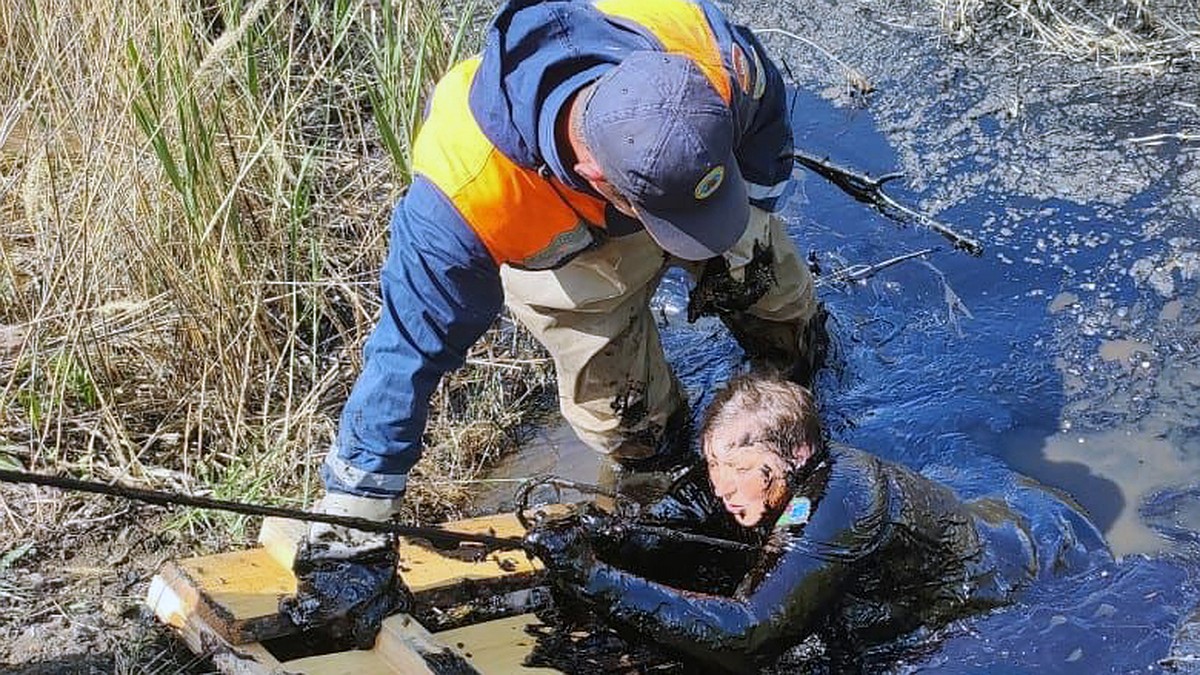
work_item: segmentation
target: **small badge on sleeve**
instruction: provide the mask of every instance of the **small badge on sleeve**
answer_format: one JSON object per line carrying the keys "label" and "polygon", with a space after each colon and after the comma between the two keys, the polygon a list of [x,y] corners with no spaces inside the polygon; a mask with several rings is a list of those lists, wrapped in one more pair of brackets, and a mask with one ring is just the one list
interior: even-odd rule
{"label": "small badge on sleeve", "polygon": [[767,78],[762,63],[756,50],[751,50],[754,64],[754,82],[752,94],[753,99],[761,99],[764,95],[767,82]]}
{"label": "small badge on sleeve", "polygon": [[733,77],[744,94],[748,95],[757,100],[764,96],[766,85],[766,78],[760,57],[755,49],[749,49],[750,56],[735,42],[730,49],[730,61]]}
{"label": "small badge on sleeve", "polygon": [[750,95],[754,86],[754,75],[751,71],[751,66],[744,52],[738,44],[734,43],[731,49],[730,60],[734,77],[742,91],[745,95]]}
{"label": "small badge on sleeve", "polygon": [[802,525],[808,522],[811,514],[811,502],[807,497],[801,496],[797,496],[790,502],[777,522],[775,526],[780,527],[796,525]]}

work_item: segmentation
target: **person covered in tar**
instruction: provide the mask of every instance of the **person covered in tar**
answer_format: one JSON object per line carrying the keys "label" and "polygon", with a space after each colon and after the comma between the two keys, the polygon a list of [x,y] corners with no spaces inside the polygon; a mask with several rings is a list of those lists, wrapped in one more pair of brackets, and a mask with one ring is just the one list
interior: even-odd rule
{"label": "person covered in tar", "polygon": [[[962,501],[947,487],[866,452],[825,442],[811,393],[803,387],[773,376],[747,375],[732,381],[715,399],[706,414],[700,438],[705,464],[686,475],[667,497],[627,525],[599,511],[535,526],[527,536],[528,548],[544,561],[562,597],[582,603],[603,620],[708,666],[731,671],[752,671],[770,663],[787,648],[816,635],[838,664],[922,626],[935,627],[951,619],[1007,603],[1041,576],[1078,573],[1111,556],[1101,535],[1072,501],[1028,480],[1004,499]],[[663,529],[751,544],[743,550],[668,536]],[[734,572],[730,580],[712,572]]]}
{"label": "person covered in tar", "polygon": [[[774,212],[793,170],[792,136],[782,76],[752,32],[731,22],[710,0],[511,0],[497,8],[480,54],[455,65],[436,85],[413,149],[413,179],[392,215],[388,255],[381,274],[382,313],[364,349],[363,368],[343,409],[337,437],[320,470],[326,492],[316,506],[320,512],[378,520],[398,516],[409,472],[420,457],[430,398],[443,374],[456,368],[505,306],[547,349],[554,359],[562,414],[583,442],[606,457],[620,477],[674,469],[691,444],[687,402],[663,355],[649,301],[668,267],[683,267],[697,280],[689,301],[688,316],[719,315],[750,356],[806,379],[821,361],[824,328],[810,273]],[[314,524],[295,558],[300,591],[282,607],[300,626],[321,622],[342,608],[369,605],[374,616],[389,603],[385,537]],[[338,575],[366,591],[344,601],[320,589],[336,590]],[[374,635],[367,620],[357,632],[368,647]]]}

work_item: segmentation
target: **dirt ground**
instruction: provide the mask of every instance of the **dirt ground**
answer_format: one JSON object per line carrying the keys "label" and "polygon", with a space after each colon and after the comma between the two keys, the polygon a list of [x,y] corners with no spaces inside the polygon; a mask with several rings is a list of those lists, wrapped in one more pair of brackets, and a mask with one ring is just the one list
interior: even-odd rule
{"label": "dirt ground", "polygon": [[[161,564],[170,558],[198,554],[198,544],[183,530],[167,526],[173,515],[161,509],[96,497],[67,496],[47,488],[0,485],[0,508],[6,525],[0,530],[0,551],[6,552],[0,560],[0,673],[212,673],[211,665],[193,655],[156,622],[143,603],[148,583]],[[209,542],[208,546],[219,547],[222,542]]]}

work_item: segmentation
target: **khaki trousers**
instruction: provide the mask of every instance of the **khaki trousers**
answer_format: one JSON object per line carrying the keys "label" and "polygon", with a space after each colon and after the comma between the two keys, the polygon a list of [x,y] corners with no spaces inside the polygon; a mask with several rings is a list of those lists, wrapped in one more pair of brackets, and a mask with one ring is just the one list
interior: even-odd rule
{"label": "khaki trousers", "polygon": [[[686,414],[686,402],[678,382],[667,365],[656,325],[647,305],[667,268],[673,265],[683,267],[696,279],[706,265],[672,258],[644,231],[610,240],[552,271],[524,271],[505,266],[500,269],[507,306],[515,317],[545,346],[554,359],[562,414],[585,444],[618,460],[638,460],[655,454],[669,421]],[[731,277],[740,282],[757,248],[771,247],[771,282],[765,294],[747,308],[719,313],[748,352],[752,351],[746,340],[767,340],[783,350],[782,358],[804,357],[808,323],[818,311],[811,275],[777,217],[754,207],[746,233],[724,257]],[[738,330],[738,325],[750,322],[753,328]]]}

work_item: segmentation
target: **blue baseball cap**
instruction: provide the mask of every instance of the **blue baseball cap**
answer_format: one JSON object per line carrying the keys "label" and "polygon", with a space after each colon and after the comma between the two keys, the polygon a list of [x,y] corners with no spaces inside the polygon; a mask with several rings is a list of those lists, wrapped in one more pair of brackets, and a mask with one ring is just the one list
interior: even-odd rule
{"label": "blue baseball cap", "polygon": [[582,130],[584,141],[610,184],[633,203],[644,226],[659,245],[669,253],[685,260],[703,260],[723,254],[740,238],[749,220],[748,192],[733,153],[734,127],[731,110],[693,61],[681,55],[662,52],[636,51],[596,81],[583,113]]}

